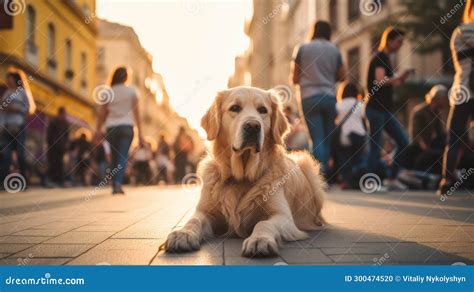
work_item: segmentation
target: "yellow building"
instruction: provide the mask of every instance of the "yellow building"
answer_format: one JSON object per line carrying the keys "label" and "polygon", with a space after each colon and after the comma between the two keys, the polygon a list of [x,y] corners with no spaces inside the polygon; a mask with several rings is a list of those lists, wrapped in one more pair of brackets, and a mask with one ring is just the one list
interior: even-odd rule
{"label": "yellow building", "polygon": [[72,121],[80,126],[86,124],[93,125],[95,121],[92,94],[95,85],[96,53],[96,42],[97,30],[95,18],[95,0],[6,0],[7,4],[1,1],[0,14],[0,84],[5,82],[5,72],[11,68],[18,68],[23,70],[31,81],[30,86],[39,111],[49,116],[54,116],[60,106],[64,106],[72,117]]}

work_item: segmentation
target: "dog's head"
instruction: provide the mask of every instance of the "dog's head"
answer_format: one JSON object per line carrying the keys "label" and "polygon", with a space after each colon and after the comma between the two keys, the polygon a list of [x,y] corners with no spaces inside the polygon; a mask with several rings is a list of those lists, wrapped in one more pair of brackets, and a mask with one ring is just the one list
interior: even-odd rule
{"label": "dog's head", "polygon": [[231,89],[219,92],[214,102],[201,120],[201,126],[206,130],[207,134],[208,140],[218,140],[232,148],[232,151],[239,153],[249,149],[254,153],[259,153],[265,145],[279,144],[283,144],[283,136],[289,127],[286,119],[278,106],[277,99],[272,96],[272,91],[267,91],[252,87],[237,87]]}

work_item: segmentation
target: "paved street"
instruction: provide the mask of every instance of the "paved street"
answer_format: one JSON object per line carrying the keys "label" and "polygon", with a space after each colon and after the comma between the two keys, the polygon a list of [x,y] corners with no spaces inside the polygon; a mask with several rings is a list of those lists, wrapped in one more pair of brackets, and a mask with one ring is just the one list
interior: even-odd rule
{"label": "paved street", "polygon": [[474,264],[474,236],[473,197],[466,193],[441,202],[433,193],[423,192],[372,194],[334,190],[330,191],[324,213],[330,224],[323,230],[311,233],[311,238],[305,241],[287,243],[281,248],[279,257],[262,259],[248,259],[241,256],[242,239],[232,238],[220,238],[204,243],[200,251],[179,255],[165,255],[157,249],[172,229],[183,225],[192,213],[198,198],[199,190],[179,187],[129,187],[127,196],[111,196],[108,189],[96,190],[92,188],[58,189],[49,190],[33,189],[18,194],[0,193],[0,262],[5,265],[225,265],[323,264],[327,265],[350,264],[386,265],[409,264]]}

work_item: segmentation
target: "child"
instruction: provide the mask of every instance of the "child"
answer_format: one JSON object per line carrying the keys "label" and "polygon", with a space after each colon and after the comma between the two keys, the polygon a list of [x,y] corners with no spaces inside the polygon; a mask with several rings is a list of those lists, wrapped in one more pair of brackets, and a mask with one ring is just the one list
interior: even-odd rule
{"label": "child", "polygon": [[337,112],[337,122],[336,126],[340,128],[340,138],[339,164],[338,168],[342,176],[342,181],[341,188],[346,189],[358,186],[358,178],[365,168],[366,144],[367,132],[365,126],[365,112],[363,104],[359,99],[360,95],[357,86],[351,83],[345,83],[340,86],[338,92],[336,108]]}

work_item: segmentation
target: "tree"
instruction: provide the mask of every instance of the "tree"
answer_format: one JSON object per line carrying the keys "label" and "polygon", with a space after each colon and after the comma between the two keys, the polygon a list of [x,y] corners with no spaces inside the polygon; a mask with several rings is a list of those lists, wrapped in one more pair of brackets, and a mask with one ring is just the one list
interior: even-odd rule
{"label": "tree", "polygon": [[417,53],[424,54],[440,51],[442,52],[444,66],[442,68],[444,73],[450,73],[454,72],[451,60],[450,45],[450,38],[454,30],[460,23],[464,8],[465,0],[459,0],[455,1],[449,0],[398,0],[408,15],[407,20],[403,22],[403,26],[409,33],[409,37],[418,42]]}

